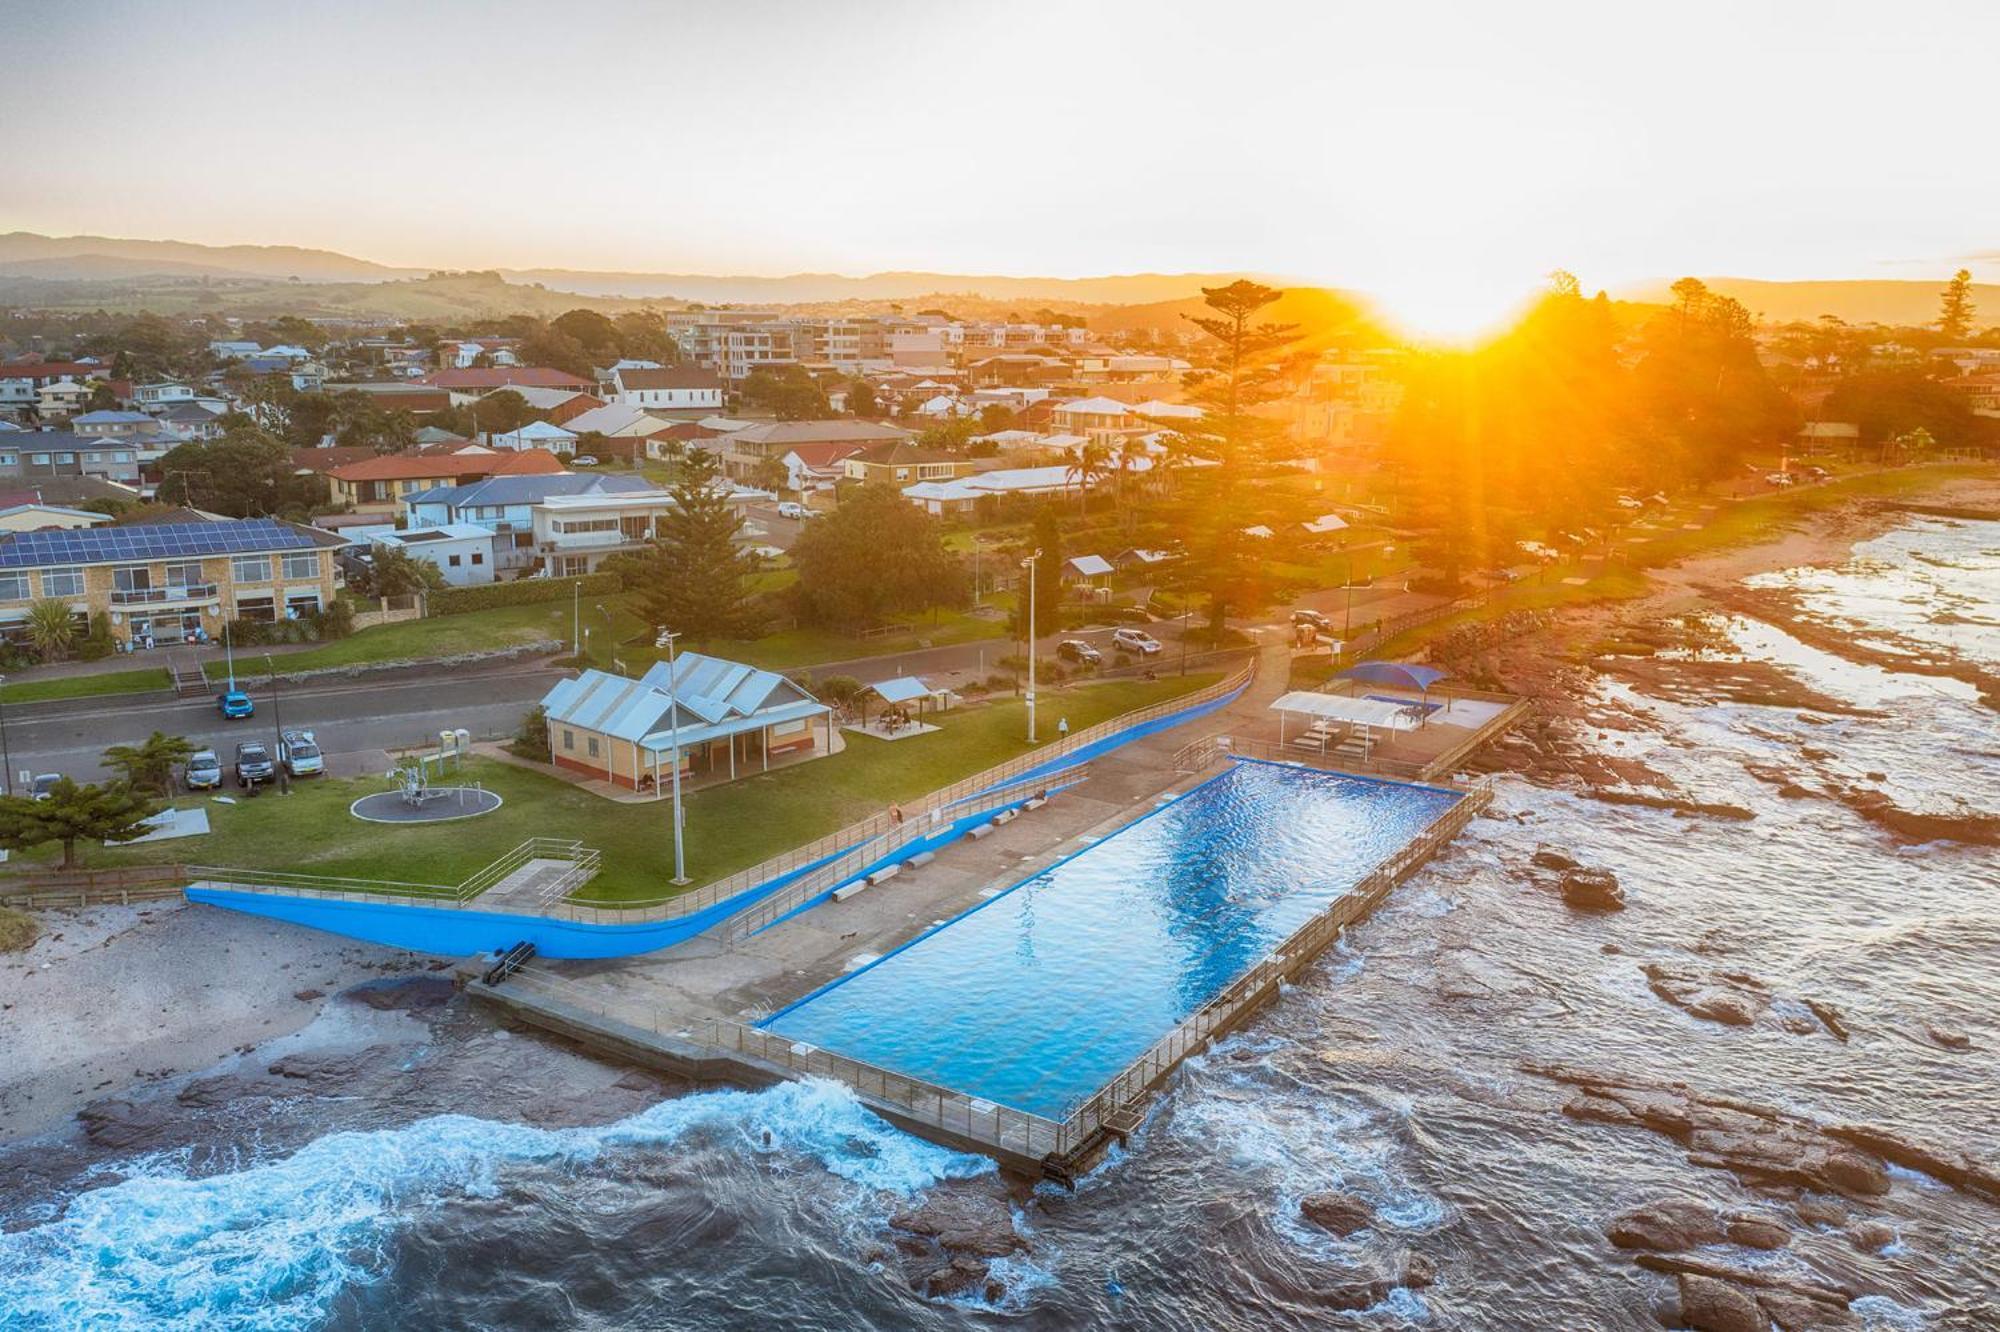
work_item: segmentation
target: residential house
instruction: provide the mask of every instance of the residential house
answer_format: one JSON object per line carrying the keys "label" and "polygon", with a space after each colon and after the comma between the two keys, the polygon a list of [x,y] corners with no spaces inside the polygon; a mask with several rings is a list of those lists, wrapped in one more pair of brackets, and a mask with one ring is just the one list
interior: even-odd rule
{"label": "residential house", "polygon": [[226,619],[273,621],[318,611],[332,602],[337,587],[331,547],[341,539],[271,519],[228,519],[209,522],[180,522],[28,532],[0,541],[0,635],[18,642],[33,603],[49,597],[68,602],[81,630],[93,615],[106,614],[116,641],[144,646],[219,637]]}
{"label": "residential house", "polygon": [[0,495],[0,534],[10,534],[54,528],[61,529],[98,526],[111,522],[107,514],[64,507],[42,502],[33,491],[24,494]]}
{"label": "residential house", "polygon": [[461,485],[441,486],[409,497],[404,507],[405,523],[411,528],[474,524],[495,534],[494,578],[504,581],[523,576],[544,565],[542,554],[537,548],[536,507],[561,496],[624,495],[652,491],[652,484],[642,477],[626,474],[565,473],[503,476]]}
{"label": "residential house", "polygon": [[218,438],[223,434],[222,413],[194,401],[173,403],[158,410],[154,415],[162,430],[193,440],[210,440]]}
{"label": "residential house", "polygon": [[145,411],[163,409],[175,403],[192,403],[199,395],[191,385],[169,381],[136,385],[133,396],[136,406]]}
{"label": "residential house", "polygon": [[527,423],[514,431],[489,435],[488,442],[491,447],[501,450],[543,449],[559,455],[574,455],[577,434],[562,427],[541,421]]}
{"label": "residential house", "polygon": [[467,484],[500,475],[549,475],[564,471],[559,460],[541,449],[507,453],[399,454],[383,455],[327,469],[326,473],[333,503],[359,511],[394,515],[412,497],[437,488]]}
{"label": "residential house", "polygon": [[209,352],[220,360],[241,360],[258,354],[261,350],[260,345],[254,341],[240,340],[211,340],[209,344]]}
{"label": "residential house", "polygon": [[513,349],[518,343],[518,339],[490,337],[442,341],[438,349],[441,364],[449,368],[462,369],[474,367],[481,356],[486,356],[490,365],[502,368],[518,366],[519,361]]}
{"label": "residential house", "polygon": [[521,396],[531,409],[544,413],[549,423],[556,425],[567,425],[570,420],[583,413],[606,405],[606,400],[589,392],[563,388],[546,388],[529,385],[509,385],[510,390]]}
{"label": "residential house", "polygon": [[1063,584],[1089,588],[1108,587],[1114,571],[1112,563],[1100,555],[1086,554],[1066,558],[1059,578]]}
{"label": "residential house", "polygon": [[387,412],[402,412],[414,417],[423,417],[450,407],[454,397],[448,390],[418,383],[372,382],[334,385],[331,391],[338,393],[358,392],[366,395],[376,409]]}
{"label": "residential house", "polygon": [[532,549],[540,566],[554,577],[571,577],[596,572],[604,559],[612,555],[640,550],[652,543],[660,521],[674,506],[673,496],[665,490],[651,489],[549,496],[531,507]]}
{"label": "residential house", "polygon": [[831,711],[794,682],[776,673],[696,652],[682,652],[672,663],[658,662],[637,679],[591,669],[554,685],[542,701],[549,729],[549,749],[557,766],[590,778],[600,778],[620,786],[662,794],[671,786],[677,762],[685,774],[729,778],[767,770],[776,757],[816,757],[832,751]]}
{"label": "residential house", "polygon": [[899,486],[922,481],[943,481],[971,473],[975,466],[973,459],[923,449],[907,439],[867,445],[844,459],[842,465],[845,478],[865,484],[891,484]]}
{"label": "residential house", "polygon": [[1146,423],[1128,404],[1106,395],[1061,403],[1054,408],[1053,423],[1058,431],[1092,437],[1104,434],[1115,434],[1144,427]]}
{"label": "residential house", "polygon": [[106,409],[86,412],[76,416],[69,422],[69,429],[77,435],[102,440],[160,433],[161,425],[154,417],[143,412]]}
{"label": "residential house", "polygon": [[546,367],[495,367],[486,368],[456,368],[442,369],[418,378],[417,383],[450,391],[454,402],[470,402],[488,393],[505,388],[525,387],[567,389],[573,391],[587,391],[595,387],[591,382],[563,371]]}
{"label": "residential house", "polygon": [[141,480],[141,452],[152,440],[104,440],[67,431],[11,432],[0,440],[0,479],[22,478],[36,480],[75,476],[96,476],[134,486]]}
{"label": "residential house", "polygon": [[861,451],[865,446],[858,443],[820,441],[793,445],[780,460],[786,470],[788,488],[797,491],[829,488],[846,475],[844,465],[846,459]]}
{"label": "residential house", "polygon": [[766,460],[782,460],[785,454],[800,445],[827,443],[866,445],[904,441],[911,437],[909,432],[887,424],[849,418],[827,420],[759,423],[732,430],[720,442],[720,455],[725,474],[738,479],[751,479]]}
{"label": "residential house", "polygon": [[370,539],[375,548],[399,550],[435,566],[449,586],[475,586],[496,582],[495,535],[489,528],[467,524],[447,524],[440,526],[425,526],[373,533]]}
{"label": "residential house", "polygon": [[50,384],[70,381],[82,383],[100,370],[97,364],[74,361],[54,362],[39,360],[30,360],[0,364],[0,409],[33,409],[38,407],[41,390]]}
{"label": "residential house", "polygon": [[724,405],[722,380],[715,371],[692,366],[662,368],[627,368],[614,371],[615,401],[625,406],[685,416],[690,413],[705,415],[722,410]]}
{"label": "residential house", "polygon": [[91,386],[83,380],[62,379],[47,382],[37,392],[35,404],[37,412],[44,418],[58,417],[65,418],[78,414],[86,405],[91,393]]}
{"label": "residential house", "polygon": [[[1087,482],[1070,464],[976,472],[949,480],[920,482],[901,488],[904,498],[936,516],[954,516],[972,512],[981,501],[998,502],[1011,497],[1067,497],[1108,484],[1112,476],[1092,476]],[[1155,464],[1149,456],[1135,456],[1126,460],[1124,470],[1128,476],[1149,472]]]}

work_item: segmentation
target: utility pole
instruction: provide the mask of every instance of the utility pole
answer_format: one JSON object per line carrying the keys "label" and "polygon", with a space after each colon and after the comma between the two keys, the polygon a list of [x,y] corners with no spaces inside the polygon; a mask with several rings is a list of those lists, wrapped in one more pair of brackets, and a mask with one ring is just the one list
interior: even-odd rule
{"label": "utility pole", "polygon": [[678,632],[662,630],[658,639],[664,641],[669,654],[670,735],[672,747],[672,812],[675,864],[674,885],[685,885],[690,881],[685,872],[683,841],[683,821],[681,787],[681,752],[678,741],[678,715],[676,658],[674,644],[679,636]]}
{"label": "utility pole", "polygon": [[280,700],[280,688],[271,656],[267,652],[265,656],[271,689],[274,729],[277,739],[273,752],[274,765],[278,784],[281,794],[289,794],[289,784],[287,754],[283,744],[283,733]]}
{"label": "utility pole", "polygon": [[1021,562],[1021,568],[1028,573],[1028,613],[1026,621],[1026,637],[1028,668],[1026,693],[1027,717],[1027,742],[1032,744],[1036,743],[1036,646],[1035,571],[1043,552],[1039,548]]}
{"label": "utility pole", "polygon": [[580,579],[573,583],[573,619],[572,656],[580,659],[581,653],[580,608]]}

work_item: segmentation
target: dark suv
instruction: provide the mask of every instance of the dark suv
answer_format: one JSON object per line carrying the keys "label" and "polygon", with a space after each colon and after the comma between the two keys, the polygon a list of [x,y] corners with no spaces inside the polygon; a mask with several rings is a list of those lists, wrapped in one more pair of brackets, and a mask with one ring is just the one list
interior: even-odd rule
{"label": "dark suv", "polygon": [[238,787],[248,788],[260,783],[272,781],[275,776],[275,768],[266,746],[261,742],[240,742],[236,748],[235,773]]}
{"label": "dark suv", "polygon": [[1102,653],[1094,646],[1086,641],[1073,639],[1063,641],[1058,645],[1057,655],[1059,659],[1087,665],[1096,665],[1102,662]]}

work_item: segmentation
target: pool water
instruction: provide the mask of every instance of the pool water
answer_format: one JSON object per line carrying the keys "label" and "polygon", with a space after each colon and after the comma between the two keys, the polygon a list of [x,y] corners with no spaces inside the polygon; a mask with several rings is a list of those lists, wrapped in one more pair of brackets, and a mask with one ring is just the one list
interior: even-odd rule
{"label": "pool water", "polygon": [[1454,792],[1262,762],[1238,762],[1230,770],[856,973],[805,998],[762,1024],[776,1033],[1011,1107],[1057,1120],[1446,812],[1460,797]]}

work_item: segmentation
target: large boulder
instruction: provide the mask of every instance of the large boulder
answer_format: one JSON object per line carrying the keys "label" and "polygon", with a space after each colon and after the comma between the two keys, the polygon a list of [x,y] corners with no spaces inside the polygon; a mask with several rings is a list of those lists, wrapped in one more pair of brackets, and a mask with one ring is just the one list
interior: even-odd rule
{"label": "large boulder", "polygon": [[1605,1228],[1606,1236],[1619,1248],[1678,1252],[1721,1241],[1725,1236],[1725,1227],[1715,1208],[1706,1203],[1691,1198],[1666,1198],[1634,1208],[1614,1218]]}
{"label": "large boulder", "polygon": [[1730,1242],[1744,1247],[1765,1250],[1774,1250],[1786,1247],[1790,1243],[1791,1235],[1789,1228],[1773,1214],[1762,1212],[1744,1212],[1731,1215],[1727,1221],[1726,1234]]}
{"label": "large boulder", "polygon": [[1678,1277],[1681,1321],[1688,1327],[1701,1332],[1768,1332],[1770,1322],[1754,1298],[1736,1287],[1710,1277],[1683,1274]]}
{"label": "large boulder", "polygon": [[1335,1235],[1345,1237],[1372,1225],[1375,1218],[1374,1208],[1364,1200],[1346,1192],[1324,1191],[1306,1195],[1299,1201],[1300,1212],[1305,1219]]}
{"label": "large boulder", "polygon": [[1536,850],[1531,857],[1531,864],[1537,867],[1557,871],[1565,871],[1579,868],[1581,863],[1560,852],[1544,847]]}
{"label": "large boulder", "polygon": [[917,1207],[897,1212],[889,1222],[893,1229],[934,1239],[940,1247],[950,1253],[987,1257],[1004,1256],[1030,1247],[1014,1229],[1012,1214],[1005,1201],[993,1195],[965,1189],[939,1189]]}
{"label": "large boulder", "polygon": [[1625,904],[1624,894],[1615,875],[1604,869],[1573,868],[1564,872],[1560,881],[1560,888],[1565,904],[1577,909],[1595,911],[1614,911],[1622,909]]}
{"label": "large boulder", "polygon": [[946,1299],[978,1291],[989,1299],[997,1299],[1001,1292],[999,1283],[991,1279],[989,1266],[979,1259],[959,1255],[946,1264],[927,1273],[917,1285],[924,1295],[934,1299]]}

